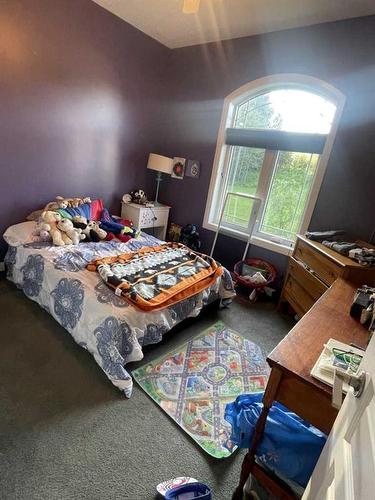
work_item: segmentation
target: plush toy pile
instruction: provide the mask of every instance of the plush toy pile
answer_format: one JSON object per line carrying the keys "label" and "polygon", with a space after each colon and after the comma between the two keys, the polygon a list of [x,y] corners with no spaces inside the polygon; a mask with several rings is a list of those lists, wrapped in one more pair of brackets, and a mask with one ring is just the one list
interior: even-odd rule
{"label": "plush toy pile", "polygon": [[65,198],[58,196],[54,201],[47,204],[43,210],[39,211],[36,233],[42,241],[52,241],[55,246],[75,245],[81,242],[96,242],[115,239],[125,242],[137,236],[137,232],[133,225],[132,221],[124,219],[116,218],[112,217],[106,208],[104,208],[101,200],[96,200],[92,201],[90,197],[80,198]]}

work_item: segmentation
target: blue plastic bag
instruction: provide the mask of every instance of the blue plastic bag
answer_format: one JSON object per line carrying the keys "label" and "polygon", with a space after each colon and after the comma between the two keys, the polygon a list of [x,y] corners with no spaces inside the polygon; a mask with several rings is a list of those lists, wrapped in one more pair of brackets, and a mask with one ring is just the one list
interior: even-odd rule
{"label": "blue plastic bag", "polygon": [[[260,461],[273,471],[305,487],[309,480],[326,440],[327,436],[278,403],[274,403],[270,410],[262,438],[258,446],[256,455]],[[232,426],[232,433],[231,440],[238,446],[242,448],[249,448],[252,440],[254,429],[263,407],[262,401],[263,393],[239,395],[234,402],[226,405],[225,418]]]}

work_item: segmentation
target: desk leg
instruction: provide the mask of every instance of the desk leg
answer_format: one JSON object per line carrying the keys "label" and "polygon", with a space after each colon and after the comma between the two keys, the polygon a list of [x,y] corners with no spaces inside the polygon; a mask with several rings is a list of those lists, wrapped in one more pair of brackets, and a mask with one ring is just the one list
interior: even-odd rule
{"label": "desk leg", "polygon": [[245,456],[242,465],[240,479],[239,483],[232,497],[232,500],[243,500],[243,488],[252,470],[252,468],[255,462],[255,457],[256,451],[264,430],[269,411],[275,399],[282,374],[281,369],[273,368],[270,375],[263,398],[263,409],[257,422],[249,451]]}

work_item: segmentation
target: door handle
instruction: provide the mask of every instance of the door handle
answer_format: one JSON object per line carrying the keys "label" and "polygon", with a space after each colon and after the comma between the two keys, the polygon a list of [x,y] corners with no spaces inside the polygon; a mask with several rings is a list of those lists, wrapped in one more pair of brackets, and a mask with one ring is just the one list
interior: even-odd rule
{"label": "door handle", "polygon": [[358,399],[362,394],[365,386],[366,380],[366,372],[362,370],[356,375],[351,375],[336,368],[334,375],[334,379],[332,397],[332,406],[340,410],[342,403],[342,396],[343,384],[344,382],[351,386],[354,389],[353,394]]}

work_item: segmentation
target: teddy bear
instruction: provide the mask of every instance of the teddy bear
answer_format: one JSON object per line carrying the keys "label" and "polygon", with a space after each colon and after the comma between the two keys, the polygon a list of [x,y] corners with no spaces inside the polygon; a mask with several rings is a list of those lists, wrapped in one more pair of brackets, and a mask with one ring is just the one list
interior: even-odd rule
{"label": "teddy bear", "polygon": [[70,208],[76,208],[80,206],[85,203],[91,203],[92,201],[90,197],[78,198],[79,197],[71,198],[65,198],[61,196],[57,196],[54,202],[51,202],[46,205],[45,210],[54,210]]}
{"label": "teddy bear", "polygon": [[81,199],[79,198],[65,198],[60,196],[56,196],[56,201],[60,209],[73,208],[77,208],[81,203],[80,204]]}
{"label": "teddy bear", "polygon": [[87,227],[86,231],[88,230],[90,234],[91,239],[95,242],[106,239],[107,235],[106,231],[100,228],[99,223],[96,221],[89,221],[87,225]]}
{"label": "teddy bear", "polygon": [[[55,211],[59,209],[73,208],[77,208],[83,204],[88,204],[92,203],[91,197],[77,198],[79,197],[73,198],[65,198],[61,196],[57,196],[55,200],[51,202],[47,203],[43,210],[45,211],[49,210],[51,211]],[[36,220],[34,219],[28,219],[31,220]]]}
{"label": "teddy bear", "polygon": [[63,219],[57,223],[57,228],[68,236],[72,242],[72,244],[76,245],[77,244],[84,239],[85,239],[85,235],[83,234],[81,229],[77,228],[74,227],[73,223],[70,219],[66,218]]}
{"label": "teddy bear", "polygon": [[60,196],[57,196],[54,201],[47,203],[44,208],[44,211],[55,211],[59,209],[64,209],[68,208],[68,200]]}
{"label": "teddy bear", "polygon": [[85,237],[84,241],[89,242],[94,241],[92,242],[97,242],[103,240],[107,238],[107,232],[100,228],[99,223],[95,221],[89,221],[83,216],[73,216],[73,223],[74,227],[81,230]]}
{"label": "teddy bear", "polygon": [[88,221],[87,221],[86,217],[80,215],[76,215],[72,217],[73,226],[76,228],[78,228],[82,230],[86,229]]}
{"label": "teddy bear", "polygon": [[131,191],[130,195],[131,197],[131,202],[134,203],[142,205],[146,205],[149,204],[147,197],[144,191],[140,189],[136,190]]}
{"label": "teddy bear", "polygon": [[59,246],[63,246],[72,243],[71,239],[64,233],[58,229],[57,225],[61,220],[61,216],[58,212],[50,211],[44,211],[41,216],[41,220],[40,223],[45,224],[43,227],[44,230],[48,231],[52,239],[54,245]]}
{"label": "teddy bear", "polygon": [[33,235],[38,237],[40,241],[51,241],[51,237],[49,232],[50,226],[47,224],[43,222],[38,222],[35,229],[33,233]]}

